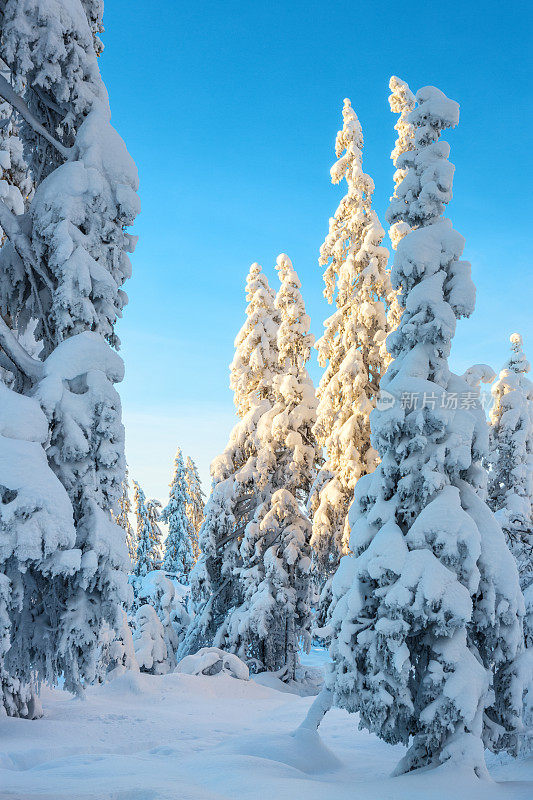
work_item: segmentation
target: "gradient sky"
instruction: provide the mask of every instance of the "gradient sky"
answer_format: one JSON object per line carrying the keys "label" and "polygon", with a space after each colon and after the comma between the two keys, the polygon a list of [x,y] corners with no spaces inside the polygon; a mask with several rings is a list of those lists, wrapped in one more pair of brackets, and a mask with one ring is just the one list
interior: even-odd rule
{"label": "gradient sky", "polygon": [[[279,252],[288,252],[299,275],[314,334],[321,335],[323,319],[332,312],[322,295],[322,272],[317,263],[318,251],[345,186],[332,187],[329,177],[344,96],[350,97],[365,132],[364,167],[377,184],[373,204],[383,222],[392,185],[393,166],[388,157],[395,141],[394,121],[387,102],[389,76],[397,73],[414,90],[432,83],[461,104],[460,126],[447,134],[455,170],[454,197],[447,214],[466,239],[465,257],[472,262],[478,304],[472,319],[459,322],[451,363],[460,372],[473,363],[486,362],[498,370],[507,356],[509,334],[518,329],[533,361],[531,269],[531,48],[532,15],[529,2],[337,2],[236,2],[107,0],[102,71],[110,96],[114,124],[136,161],[140,174],[142,211],[134,230],[141,237],[133,259],[133,277],[126,287],[131,301],[119,326],[127,377],[121,387],[131,477],[140,481],[148,494],[165,500],[176,444],[195,459],[207,486],[210,460],[223,449],[235,419],[228,377],[234,338],[244,319],[244,280],[251,262],[259,261],[276,289],[275,259]],[[314,355],[309,369],[316,382],[321,374]]]}

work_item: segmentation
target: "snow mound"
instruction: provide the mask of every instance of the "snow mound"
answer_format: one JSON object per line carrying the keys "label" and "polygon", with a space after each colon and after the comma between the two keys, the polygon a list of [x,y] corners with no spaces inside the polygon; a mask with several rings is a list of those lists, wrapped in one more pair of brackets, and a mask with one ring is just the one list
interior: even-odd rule
{"label": "snow mound", "polygon": [[221,674],[228,674],[237,679],[246,681],[250,679],[248,667],[242,660],[235,655],[214,647],[200,649],[196,654],[184,657],[178,664],[176,668],[177,672],[193,675],[200,675],[211,676]]}
{"label": "snow mound", "polygon": [[264,759],[286,765],[307,774],[314,774],[332,772],[339,769],[342,764],[323,742],[317,732],[312,730],[299,729],[291,734],[249,734],[244,737],[236,737],[221,748],[226,754],[243,755]]}
{"label": "snow mound", "polygon": [[258,673],[253,676],[253,680],[260,685],[282,692],[297,695],[303,697],[314,696],[318,695],[323,684],[324,679],[323,670],[319,668],[309,667],[300,667],[297,671],[296,680],[283,681],[279,676],[279,672],[270,672],[266,671]]}

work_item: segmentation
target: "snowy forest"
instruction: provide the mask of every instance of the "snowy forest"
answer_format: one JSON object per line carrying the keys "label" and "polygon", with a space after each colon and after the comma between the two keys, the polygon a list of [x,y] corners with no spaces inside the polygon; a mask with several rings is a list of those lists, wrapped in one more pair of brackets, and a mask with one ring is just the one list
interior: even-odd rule
{"label": "snowy forest", "polygon": [[[282,252],[263,268],[250,253],[229,369],[235,416],[224,450],[212,453],[209,484],[201,480],[197,454],[175,441],[166,497],[151,497],[126,459],[127,442],[136,432],[123,424],[120,391],[125,369],[119,333],[138,242],[133,226],[141,210],[138,169],[110,118],[113,104],[102,78],[103,3],[98,0],[0,0],[0,800],[162,800],[306,798],[526,800],[533,794],[533,383],[530,379],[531,330],[496,330],[509,354],[504,364],[474,363],[461,375],[452,368],[456,323],[477,314],[471,264],[462,258],[469,230],[457,231],[448,215],[456,169],[450,159],[462,101],[431,85],[413,86],[394,74],[374,103],[389,102],[392,151],[381,153],[390,168],[389,208],[377,216],[374,177],[365,171],[365,137],[354,96],[338,101],[338,131],[331,130],[330,179],[343,193],[317,232],[316,262],[329,312],[316,342],[304,298],[310,297],[298,263]],[[309,366],[315,352],[322,377],[314,382]]]}

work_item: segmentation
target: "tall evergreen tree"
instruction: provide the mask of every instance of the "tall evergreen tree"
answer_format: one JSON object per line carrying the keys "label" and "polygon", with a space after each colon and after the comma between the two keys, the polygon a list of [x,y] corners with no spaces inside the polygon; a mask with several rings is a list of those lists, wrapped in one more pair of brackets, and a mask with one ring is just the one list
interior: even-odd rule
{"label": "tall evergreen tree", "polygon": [[320,365],[325,368],[317,393],[319,400],[314,433],[327,455],[326,462],[318,474],[310,499],[313,522],[312,543],[323,587],[317,617],[319,625],[325,624],[331,597],[331,580],[342,554],[347,552],[346,517],[356,483],[360,476],[372,471],[377,463],[377,454],[370,444],[369,414],[376,402],[383,365],[383,346],[386,335],[386,298],[392,293],[387,268],[388,252],[382,245],[384,231],[371,205],[374,183],[362,169],[363,136],[360,124],[349,100],[344,99],[343,126],[337,135],[335,148],[338,159],[331,169],[332,182],[337,183],[346,178],[348,190],[330,223],[329,233],[320,251],[319,263],[325,266],[325,296],[330,304],[335,300],[336,312],[324,322],[325,333],[317,343]]}
{"label": "tall evergreen tree", "polygon": [[134,510],[137,522],[137,549],[133,573],[138,576],[143,576],[153,570],[160,569],[162,565],[162,534],[157,524],[158,516],[159,501],[147,500],[144,492],[137,481],[133,481],[134,493]]}
{"label": "tall evergreen tree", "polygon": [[228,616],[225,639],[220,645],[247,659],[255,670],[277,671],[284,680],[294,680],[299,663],[298,651],[302,644],[306,649],[310,643],[311,609],[311,524],[302,506],[306,503],[320,457],[320,450],[312,431],[316,418],[316,402],[314,388],[305,366],[313,343],[313,337],[309,332],[310,322],[300,290],[301,284],[289,258],[283,253],[276,260],[281,286],[274,302],[281,318],[277,334],[278,366],[279,372],[274,379],[274,404],[262,414],[257,426],[257,462],[262,465],[261,502],[244,531],[240,552],[242,561],[239,572],[243,588],[243,599]]}
{"label": "tall evergreen tree", "polygon": [[164,570],[176,575],[182,582],[187,583],[189,575],[194,563],[192,544],[193,538],[193,530],[187,514],[187,486],[186,473],[181,450],[178,446],[174,462],[174,472],[170,488],[169,502],[161,513],[161,520],[168,524],[168,533],[165,541],[164,562]]}
{"label": "tall evergreen tree", "polygon": [[460,260],[465,241],[442,215],[452,195],[453,167],[448,160],[449,145],[438,140],[442,131],[458,124],[459,106],[437,89],[427,86],[416,94],[418,106],[407,118],[415,127],[415,147],[399,158],[398,168],[408,170],[387,213],[390,224],[404,218],[411,230],[398,244],[392,275],[393,287],[401,289],[400,302],[405,310],[398,328],[386,341],[394,360],[380,383],[394,402],[371,414],[372,440],[382,460],[375,472],[358,480],[350,513],[352,557],[344,557],[333,582],[336,605],[333,615],[332,668],[326,680],[338,706],[360,713],[360,724],[390,743],[411,744],[397,772],[438,765],[451,759],[485,776],[484,744],[496,749],[507,745],[521,714],[521,695],[513,687],[512,662],[521,646],[523,605],[516,568],[497,521],[476,490],[484,479],[480,462],[488,443],[488,430],[477,392],[463,379],[450,372],[447,361],[458,318],[472,314],[476,297],[468,263]]}
{"label": "tall evergreen tree", "polygon": [[[18,606],[40,607],[45,615],[40,630],[55,629],[58,637],[34,637],[33,665],[46,664],[39,676],[53,683],[62,672],[66,688],[78,692],[95,678],[102,627],[121,625],[122,605],[128,600],[127,557],[123,531],[112,521],[124,473],[124,438],[119,397],[113,385],[123,379],[123,362],[109,347],[118,343],[113,327],[127,299],[121,287],[131,271],[128,255],[136,240],[124,231],[138,213],[137,172],[122,140],[111,126],[108,99],[99,72],[93,38],[83,6],[76,0],[5,0],[1,9],[0,56],[9,70],[10,80],[0,74],[0,96],[18,113],[17,127],[35,192],[24,212],[16,215],[0,197],[0,223],[6,239],[0,251],[0,305],[11,326],[0,320],[0,341],[13,375],[17,393],[30,394],[39,402],[47,418],[46,455],[50,466],[69,496],[79,559],[63,560],[64,568],[53,572],[45,583],[32,585],[39,594],[19,598]],[[26,350],[22,338],[30,328],[41,347],[38,358]],[[24,640],[22,621],[14,617],[12,651]],[[53,553],[41,549],[43,563]]]}
{"label": "tall evergreen tree", "polygon": [[129,482],[128,469],[126,468],[124,479],[122,483],[122,487],[121,495],[118,502],[119,511],[114,518],[116,522],[125,532],[127,548],[130,559],[133,565],[136,558],[137,546],[136,534],[130,522],[130,515],[132,512],[131,503],[129,495]]}
{"label": "tall evergreen tree", "polygon": [[520,581],[526,600],[526,619],[525,632],[528,646],[533,646],[533,384],[527,377],[530,365],[524,354],[522,337],[515,332],[511,337],[511,354],[492,390],[494,401],[490,416],[490,450],[489,461],[491,470],[489,474],[488,501],[502,527],[508,544],[516,560],[520,576]]}
{"label": "tall evergreen tree", "polygon": [[196,612],[180,650],[180,656],[195,652],[203,646],[220,645],[225,640],[230,609],[242,603],[242,585],[237,571],[241,561],[240,544],[245,528],[261,502],[268,466],[263,462],[257,432],[258,423],[262,416],[274,403],[274,377],[278,370],[277,333],[279,325],[279,313],[274,305],[275,296],[258,264],[254,263],[250,268],[246,283],[246,320],[235,340],[236,352],[230,368],[230,384],[234,391],[234,402],[240,419],[234,427],[225,450],[211,465],[213,488],[205,508],[205,517],[199,535],[199,544],[202,554],[191,574],[191,587]]}
{"label": "tall evergreen tree", "polygon": [[203,522],[204,518],[205,495],[202,489],[200,479],[197,468],[192,458],[189,455],[186,460],[185,474],[187,499],[186,504],[186,512],[191,528],[191,542],[193,561],[193,566],[197,562],[200,555],[199,538],[199,532]]}

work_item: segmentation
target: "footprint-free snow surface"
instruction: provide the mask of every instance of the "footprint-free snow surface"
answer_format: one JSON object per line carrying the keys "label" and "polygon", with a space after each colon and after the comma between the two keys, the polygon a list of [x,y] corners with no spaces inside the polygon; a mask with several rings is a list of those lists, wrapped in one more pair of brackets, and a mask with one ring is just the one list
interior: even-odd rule
{"label": "footprint-free snow surface", "polygon": [[166,676],[126,675],[105,686],[89,688],[86,701],[75,700],[62,691],[43,690],[44,718],[37,721],[0,718],[0,799],[5,800],[230,800],[395,800],[530,800],[533,795],[533,759],[488,759],[493,782],[480,781],[447,766],[428,773],[390,779],[389,774],[405,750],[382,743],[375,736],[357,730],[357,719],[340,710],[330,710],[320,728],[320,735],[309,732],[293,736],[314,698],[294,695],[251,681],[238,680],[226,675],[209,677],[175,673]]}

